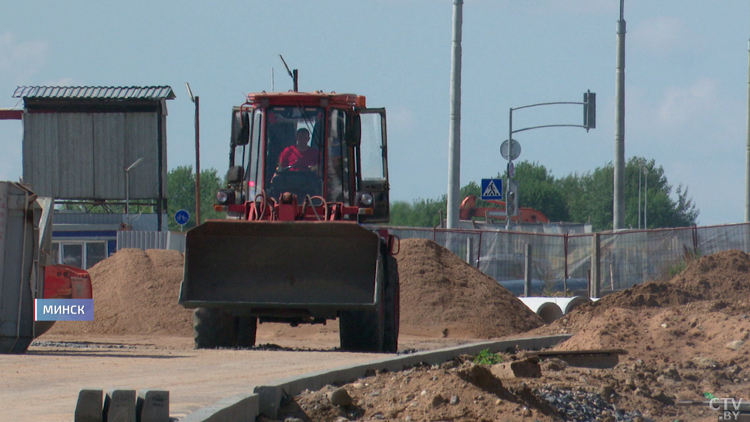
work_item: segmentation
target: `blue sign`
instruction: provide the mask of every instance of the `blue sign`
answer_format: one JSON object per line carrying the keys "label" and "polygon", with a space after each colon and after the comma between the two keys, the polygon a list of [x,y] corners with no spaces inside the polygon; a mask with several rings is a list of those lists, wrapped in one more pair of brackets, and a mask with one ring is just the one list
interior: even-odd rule
{"label": "blue sign", "polygon": [[34,318],[35,321],[94,321],[94,308],[93,299],[35,299],[34,306],[35,315]]}
{"label": "blue sign", "polygon": [[176,212],[174,218],[177,223],[182,226],[184,226],[189,220],[190,217],[189,212],[183,209]]}
{"label": "blue sign", "polygon": [[503,198],[502,194],[503,190],[502,179],[481,179],[481,200],[502,200]]}

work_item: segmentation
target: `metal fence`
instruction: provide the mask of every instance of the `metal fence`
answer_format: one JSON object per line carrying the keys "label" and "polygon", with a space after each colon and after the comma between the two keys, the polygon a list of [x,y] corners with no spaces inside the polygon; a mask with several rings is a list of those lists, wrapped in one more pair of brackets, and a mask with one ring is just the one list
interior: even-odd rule
{"label": "metal fence", "polygon": [[[547,285],[560,284],[564,280],[578,286],[586,283],[591,277],[592,259],[594,248],[594,234],[550,234],[481,230],[459,230],[420,228],[388,227],[390,231],[402,239],[417,238],[430,239],[452,251],[483,272],[500,281],[520,280],[524,278],[524,264],[526,244],[532,245],[532,279],[539,280]],[[703,256],[730,249],[738,249],[746,252],[750,251],[750,223],[729,225],[649,230],[633,230],[599,233],[599,276],[601,291],[622,290],[645,281],[668,279],[671,271],[679,267],[681,263],[694,257]]]}
{"label": "metal fence", "polygon": [[[532,279],[540,281],[551,288],[560,286],[564,280],[579,290],[591,279],[592,260],[595,234],[548,234],[511,231],[386,227],[401,239],[420,238],[432,240],[450,250],[486,274],[502,282],[524,279],[525,245],[531,245],[532,257]],[[750,252],[750,222],[731,225],[648,230],[633,230],[599,233],[599,256],[599,276],[601,292],[622,290],[645,281],[668,279],[671,272],[687,259],[733,249]],[[184,253],[184,233],[170,232],[119,231],[118,236],[118,249],[133,247],[145,249],[153,248],[174,249]]]}

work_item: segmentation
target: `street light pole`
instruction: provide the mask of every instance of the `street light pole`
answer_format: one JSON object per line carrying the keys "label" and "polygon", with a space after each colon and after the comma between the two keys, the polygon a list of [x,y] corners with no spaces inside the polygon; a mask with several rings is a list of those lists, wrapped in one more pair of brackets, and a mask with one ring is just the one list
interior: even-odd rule
{"label": "street light pole", "polygon": [[131,224],[129,212],[129,199],[130,195],[129,188],[129,172],[138,165],[142,160],[143,157],[139,158],[128,167],[125,169],[126,177],[126,208],[125,206],[126,214],[126,223],[129,228]]}
{"label": "street light pole", "polygon": [[453,32],[451,66],[450,103],[448,174],[447,211],[446,219],[448,229],[459,229],[460,185],[460,131],[461,109],[461,68],[462,46],[462,14],[463,0],[454,0],[453,17]]}
{"label": "street light pole", "polygon": [[196,199],[195,203],[196,213],[196,225],[201,225],[201,216],[200,212],[201,208],[200,171],[200,162],[199,141],[200,137],[199,114],[199,96],[194,96],[188,83],[186,81],[186,87],[191,99],[195,105],[195,116],[194,120],[195,130],[195,144],[196,166],[196,176],[195,193]]}
{"label": "street light pole", "polygon": [[614,178],[613,219],[613,230],[624,228],[624,179],[625,157],[624,127],[625,115],[625,42],[626,24],[624,18],[624,0],[620,0],[620,17],[617,23],[616,83],[616,99],[615,108],[616,120],[615,143]]}

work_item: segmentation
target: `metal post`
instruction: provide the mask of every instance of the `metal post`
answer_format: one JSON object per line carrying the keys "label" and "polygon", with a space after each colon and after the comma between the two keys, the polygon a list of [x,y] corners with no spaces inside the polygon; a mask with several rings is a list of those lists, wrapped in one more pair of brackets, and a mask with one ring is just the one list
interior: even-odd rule
{"label": "metal post", "polygon": [[620,18],[617,23],[616,84],[616,97],[615,112],[616,116],[615,149],[614,172],[613,229],[620,229],[624,227],[624,187],[625,147],[624,137],[625,109],[625,42],[626,24],[624,18],[624,0],[620,0]]}
{"label": "metal post", "polygon": [[[129,207],[129,172],[138,165],[142,161],[142,157],[139,158],[128,167],[125,169],[126,177],[126,204],[125,208],[126,212],[126,223],[128,227],[130,226]],[[162,217],[159,213],[159,219]]]}
{"label": "metal post", "polygon": [[468,236],[466,246],[467,247],[466,254],[466,261],[468,264],[473,266],[472,261],[472,238]]}
{"label": "metal post", "polygon": [[647,202],[648,196],[648,180],[649,170],[647,165],[645,169],[647,171],[646,172],[644,184],[645,184],[644,191],[644,229],[648,229],[647,220],[647,208],[648,200]]}
{"label": "metal post", "polygon": [[196,160],[196,185],[195,189],[196,201],[195,205],[196,209],[196,225],[201,225],[201,199],[200,178],[201,174],[200,165],[200,143],[199,141],[200,137],[199,114],[199,96],[195,96],[195,138]]}
{"label": "metal post", "polygon": [[643,166],[640,165],[642,164],[639,159],[638,166],[638,228],[640,231],[641,225],[641,186],[642,182],[641,181],[641,177],[643,174]]}
{"label": "metal post", "polygon": [[525,248],[525,262],[524,287],[524,297],[530,297],[530,293],[532,292],[532,246],[530,243],[526,243]]}
{"label": "metal post", "polygon": [[509,113],[509,125],[508,148],[508,158],[507,177],[507,181],[505,191],[506,192],[505,197],[506,207],[505,205],[506,213],[506,230],[510,230],[510,223],[511,217],[508,212],[508,206],[510,183],[511,178],[510,173],[510,165],[512,162],[512,141],[513,127],[512,123],[513,115],[513,108],[510,108]]}
{"label": "metal post", "polygon": [[750,39],[748,42],[748,83],[747,106],[746,138],[746,187],[745,210],[745,221],[750,223]]}
{"label": "metal post", "polygon": [[449,154],[447,205],[447,229],[455,229],[459,227],[460,187],[460,129],[461,107],[461,62],[462,10],[463,0],[454,0],[453,21],[452,62],[451,70],[450,103]]}
{"label": "metal post", "polygon": [[592,237],[591,269],[590,288],[589,295],[593,298],[598,298],[600,295],[600,275],[601,277],[600,268],[600,233],[594,233]]}

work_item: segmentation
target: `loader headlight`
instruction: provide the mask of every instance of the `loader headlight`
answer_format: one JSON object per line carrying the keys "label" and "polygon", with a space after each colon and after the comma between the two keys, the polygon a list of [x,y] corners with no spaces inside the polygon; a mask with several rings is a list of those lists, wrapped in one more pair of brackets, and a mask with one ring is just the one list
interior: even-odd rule
{"label": "loader headlight", "polygon": [[217,192],[216,198],[218,204],[223,205],[234,203],[235,191],[228,189],[224,189]]}
{"label": "loader headlight", "polygon": [[373,203],[373,198],[371,194],[367,193],[361,193],[360,196],[359,201],[360,205],[367,207],[371,206]]}

